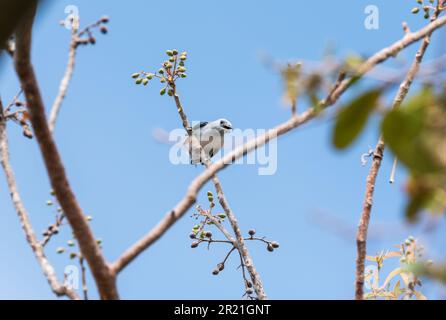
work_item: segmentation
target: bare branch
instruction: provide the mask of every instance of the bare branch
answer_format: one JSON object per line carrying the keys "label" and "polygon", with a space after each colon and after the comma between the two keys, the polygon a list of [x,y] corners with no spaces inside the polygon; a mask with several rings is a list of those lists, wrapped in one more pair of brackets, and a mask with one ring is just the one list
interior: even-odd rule
{"label": "bare branch", "polygon": [[25,94],[31,122],[38,142],[52,187],[59,202],[72,228],[81,250],[82,255],[86,258],[96,282],[101,298],[106,299],[118,299],[118,295],[116,287],[115,277],[110,270],[94,238],[91,230],[69,184],[62,161],[57,148],[47,124],[43,102],[30,58],[32,27],[35,12],[35,8],[19,26],[16,32],[15,68]]}
{"label": "bare branch", "polygon": [[[221,184],[217,176],[215,174],[212,179],[214,184],[217,191],[217,195],[219,202],[226,214],[235,234],[238,245],[237,248],[250,275],[255,290],[259,300],[265,300],[267,297],[264,290],[263,285],[257,270],[254,265],[251,257],[245,244],[244,239],[236,218],[223,192]],[[206,167],[209,169],[210,163],[206,163]]]}
{"label": "bare branch", "polygon": [[32,249],[35,256],[53,292],[58,296],[66,296],[72,299],[78,300],[79,298],[76,292],[68,288],[57,280],[57,276],[53,267],[50,263],[45,255],[43,247],[38,241],[33,229],[27,212],[21,199],[17,186],[12,168],[10,164],[8,142],[6,130],[6,120],[1,100],[0,101],[0,144],[1,164],[5,173],[6,178],[12,201],[26,236],[26,239]]}
{"label": "bare branch", "polygon": [[61,106],[66,94],[70,80],[71,80],[74,68],[76,52],[79,44],[78,39],[79,19],[74,16],[71,29],[71,39],[70,43],[68,60],[66,69],[63,77],[61,81],[58,94],[55,100],[51,109],[49,118],[48,122],[49,130],[53,133]]}
{"label": "bare branch", "polygon": [[[385,148],[385,144],[382,135],[378,142],[373,155],[373,160],[366,182],[365,198],[356,237],[357,249],[356,269],[355,292],[355,300],[363,300],[363,291],[366,253],[367,235],[373,201],[373,197],[376,180],[381,164]],[[398,108],[406,97],[415,77],[417,74],[426,51],[430,43],[431,31],[424,38],[412,64],[393,101],[392,108]],[[433,15],[431,25],[435,23],[440,11],[437,10]]]}

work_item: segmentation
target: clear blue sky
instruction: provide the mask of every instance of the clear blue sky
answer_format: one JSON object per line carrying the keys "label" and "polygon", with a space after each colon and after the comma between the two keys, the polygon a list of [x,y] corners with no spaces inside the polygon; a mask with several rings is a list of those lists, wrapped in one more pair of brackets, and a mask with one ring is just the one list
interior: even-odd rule
{"label": "clear blue sky", "polygon": [[[94,218],[92,225],[95,235],[103,239],[104,255],[113,261],[131,244],[152,228],[183,195],[191,179],[201,171],[200,167],[172,165],[168,160],[168,146],[155,142],[151,131],[158,127],[170,130],[182,126],[170,98],[158,96],[159,85],[140,87],[134,85],[129,75],[142,69],[156,70],[164,57],[166,49],[188,50],[188,78],[178,83],[186,111],[192,120],[210,120],[225,116],[238,128],[269,128],[287,119],[289,111],[280,106],[282,90],[279,76],[266,68],[258,58],[261,52],[283,61],[300,59],[319,60],[328,44],[334,44],[340,57],[350,53],[370,54],[402,37],[401,23],[406,20],[414,31],[424,23],[421,17],[410,14],[412,2],[402,0],[344,1],[319,1],[317,5],[306,1],[168,1],[69,1],[49,1],[40,15],[34,33],[33,58],[47,108],[52,104],[66,65],[69,31],[57,25],[65,17],[64,8],[71,3],[79,7],[82,26],[105,14],[111,16],[109,35],[97,35],[98,45],[79,48],[74,75],[56,129],[56,139],[73,187],[83,209]],[[355,229],[359,218],[368,168],[360,166],[360,156],[377,142],[377,122],[372,123],[358,142],[346,152],[337,152],[330,146],[331,122],[323,120],[299,129],[278,140],[278,172],[272,176],[258,176],[256,166],[233,166],[220,173],[226,195],[244,230],[255,228],[259,234],[280,242],[281,247],[271,254],[262,245],[250,242],[250,251],[264,282],[266,292],[272,299],[351,299],[354,293]],[[196,299],[241,298],[243,286],[235,255],[220,276],[212,276],[211,271],[225,254],[222,247],[191,249],[188,235],[194,222],[187,214],[155,245],[145,252],[120,275],[118,282],[121,297],[125,299]],[[0,180],[0,284],[0,299],[54,298],[26,241],[14,211],[2,176]],[[368,253],[373,254],[400,242],[410,234],[422,238],[429,252],[437,258],[446,258],[440,251],[446,240],[438,235],[445,226],[443,218],[434,234],[427,236],[421,227],[410,227],[404,223],[402,210],[404,202],[404,172],[400,167],[396,185],[387,183],[393,156],[386,154],[376,191]],[[45,205],[50,189],[46,173],[35,141],[23,138],[20,128],[11,123],[9,129],[12,162],[23,198],[37,233],[53,221],[53,211]],[[71,263],[66,254],[58,256],[54,251],[71,237],[66,225],[47,247],[48,255],[62,279],[64,266]],[[4,105],[18,91],[18,83],[7,58],[0,73],[0,87]],[[364,8],[370,3],[380,8],[380,30],[364,29]],[[446,291],[436,286],[428,286],[424,292],[431,297],[444,297]],[[439,38],[435,35],[429,57],[440,54]],[[199,203],[206,204],[205,192],[214,188],[209,183],[200,194]],[[415,52],[413,47],[400,57],[408,62]],[[93,280],[89,277],[90,296],[96,297]],[[320,223],[321,216],[329,219],[329,223]],[[210,74],[211,67],[219,72]]]}

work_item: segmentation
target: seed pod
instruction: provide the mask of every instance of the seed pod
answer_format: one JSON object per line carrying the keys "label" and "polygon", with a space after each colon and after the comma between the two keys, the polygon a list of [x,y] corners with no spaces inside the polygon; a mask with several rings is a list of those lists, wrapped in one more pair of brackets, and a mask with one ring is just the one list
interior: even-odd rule
{"label": "seed pod", "polygon": [[415,7],[410,11],[414,14],[416,14],[420,11],[419,7]]}
{"label": "seed pod", "polygon": [[141,78],[137,78],[139,79],[136,79],[135,84],[136,84],[138,85],[142,83],[142,79]]}
{"label": "seed pod", "polygon": [[251,236],[255,235],[256,231],[253,229],[252,229],[248,231],[248,234]]}
{"label": "seed pod", "polygon": [[272,247],[275,248],[279,248],[279,243],[275,241],[274,241],[272,242],[271,243]]}
{"label": "seed pod", "polygon": [[273,252],[274,251],[274,247],[270,244],[267,245],[267,249],[269,252]]}
{"label": "seed pod", "polygon": [[168,56],[173,56],[173,54],[172,50],[167,50],[166,53]]}
{"label": "seed pod", "polygon": [[107,16],[102,16],[100,20],[102,23],[108,23],[109,21],[109,17]]}
{"label": "seed pod", "polygon": [[223,271],[225,267],[224,263],[219,263],[217,266],[217,267],[219,271]]}
{"label": "seed pod", "polygon": [[160,90],[160,95],[164,95],[166,92],[166,88],[164,88]]}
{"label": "seed pod", "polygon": [[218,275],[219,274],[219,270],[218,269],[214,269],[212,272],[213,275]]}
{"label": "seed pod", "polygon": [[142,81],[142,83],[145,87],[148,83],[150,81],[146,78],[145,77]]}
{"label": "seed pod", "polygon": [[198,241],[194,241],[196,242],[192,242],[191,247],[191,248],[195,248],[198,247],[199,243]]}

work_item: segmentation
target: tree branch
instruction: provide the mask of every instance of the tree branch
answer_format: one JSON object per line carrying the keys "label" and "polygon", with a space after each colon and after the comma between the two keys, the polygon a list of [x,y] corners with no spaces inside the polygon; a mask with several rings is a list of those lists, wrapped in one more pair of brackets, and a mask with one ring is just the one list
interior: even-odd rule
{"label": "tree branch", "polygon": [[71,80],[74,69],[75,59],[76,52],[79,45],[78,39],[79,21],[79,17],[74,17],[72,22],[71,31],[71,38],[70,43],[68,60],[65,72],[60,84],[58,94],[55,100],[51,109],[48,124],[50,132],[53,133],[61,106],[66,94],[70,80]]}
{"label": "tree branch", "polygon": [[86,258],[96,282],[101,299],[118,299],[118,293],[116,288],[115,277],[109,268],[94,238],[91,230],[69,184],[62,161],[57,148],[47,124],[43,102],[30,58],[32,26],[36,8],[33,9],[20,24],[16,31],[16,39],[15,68],[25,95],[32,125],[34,130],[53,190],[73,230],[75,237],[79,244],[82,255]]}
{"label": "tree branch", "polygon": [[12,201],[26,236],[26,239],[30,246],[53,292],[58,296],[68,296],[70,299],[79,300],[79,297],[76,292],[68,288],[57,280],[57,276],[53,267],[50,263],[45,255],[43,247],[38,240],[31,225],[30,219],[22,201],[19,193],[12,168],[9,159],[9,151],[6,127],[6,119],[4,115],[3,105],[0,98],[0,146],[1,164],[5,173],[7,183]]}
{"label": "tree branch", "polygon": [[[373,160],[366,182],[365,198],[356,236],[357,250],[355,289],[355,300],[363,300],[363,292],[366,252],[367,236],[373,202],[373,198],[376,181],[383,157],[385,147],[385,143],[381,135],[378,142],[373,155]],[[392,104],[392,108],[398,108],[402,103],[406,97],[412,84],[414,79],[417,74],[426,51],[430,43],[430,38],[433,31],[430,31],[424,38],[407,73],[406,77],[401,84]],[[438,10],[433,14],[432,21],[435,22],[440,12]]]}
{"label": "tree branch", "polygon": [[[317,113],[313,109],[309,109],[298,116],[294,117],[250,141],[235,149],[218,161],[212,164],[191,182],[184,197],[176,204],[174,208],[167,212],[164,218],[151,230],[139,240],[130,247],[112,264],[112,268],[115,272],[119,272],[145,250],[160,238],[176,221],[182,217],[185,213],[196,201],[197,195],[206,182],[213,178],[214,174],[225,168],[233,161],[245,155],[256,148],[261,147],[269,141],[287,133],[292,130],[304,124],[315,117]],[[403,38],[389,46],[376,53],[363,63],[357,72],[356,77],[360,77],[377,65],[394,56],[400,51],[405,48],[446,24],[446,17],[443,17],[414,33],[407,33]],[[321,102],[320,107],[325,108],[333,105],[348,88],[354,82],[355,78],[350,78],[338,82],[325,100]]]}

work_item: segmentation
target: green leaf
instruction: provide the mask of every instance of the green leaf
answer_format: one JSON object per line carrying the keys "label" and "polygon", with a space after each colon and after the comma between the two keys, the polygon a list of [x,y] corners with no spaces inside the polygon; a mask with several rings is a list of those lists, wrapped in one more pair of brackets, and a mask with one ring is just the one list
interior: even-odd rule
{"label": "green leaf", "polygon": [[393,291],[394,297],[395,295],[395,299],[398,299],[399,296],[402,292],[400,286],[400,280],[398,280],[394,287]]}
{"label": "green leaf", "polygon": [[418,213],[427,206],[427,205],[432,198],[432,194],[431,190],[423,190],[423,191],[412,194],[407,204],[406,205],[405,211],[406,217],[409,221],[410,222],[415,222],[418,217]]}
{"label": "green leaf", "polygon": [[431,89],[424,89],[411,99],[404,105],[399,108],[389,111],[383,120],[381,126],[384,139],[394,153],[411,171],[423,173],[433,172],[440,169],[438,165],[427,148],[427,138],[423,134],[426,128],[427,108],[434,98]]}
{"label": "green leaf", "polygon": [[357,97],[346,105],[342,107],[335,124],[332,140],[334,146],[339,149],[343,149],[349,146],[359,135],[365,126],[370,115],[376,106],[382,91],[381,89],[375,89],[366,92]]}

